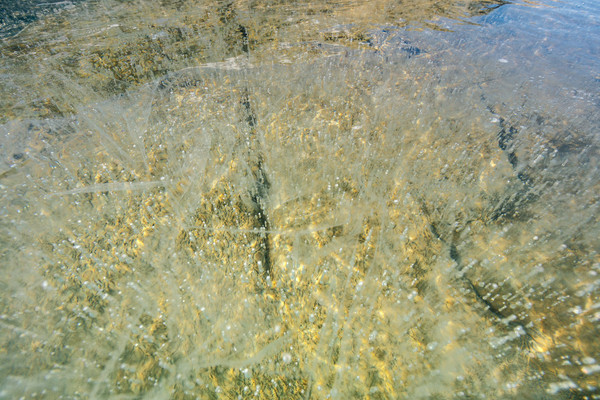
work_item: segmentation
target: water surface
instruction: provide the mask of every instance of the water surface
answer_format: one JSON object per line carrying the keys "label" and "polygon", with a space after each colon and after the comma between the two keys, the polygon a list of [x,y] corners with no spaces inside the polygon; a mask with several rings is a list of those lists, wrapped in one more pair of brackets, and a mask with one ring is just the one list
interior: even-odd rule
{"label": "water surface", "polygon": [[598,201],[599,7],[594,1],[551,2],[402,2],[134,1],[91,0],[61,8],[5,35],[0,46],[0,269],[0,398],[91,398],[238,399],[454,398],[551,399],[598,398],[600,301]]}

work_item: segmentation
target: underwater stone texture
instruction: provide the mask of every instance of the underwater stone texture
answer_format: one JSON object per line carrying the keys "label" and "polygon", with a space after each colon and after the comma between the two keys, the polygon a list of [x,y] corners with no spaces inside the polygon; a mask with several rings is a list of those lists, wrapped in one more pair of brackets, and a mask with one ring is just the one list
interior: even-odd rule
{"label": "underwater stone texture", "polygon": [[[326,6],[316,3],[277,6],[259,3],[120,3],[97,2],[58,15],[28,29],[28,36],[3,43],[5,69],[13,71],[3,97],[1,196],[2,289],[1,312],[2,397],[60,398],[342,398],[573,398],[594,395],[598,368],[598,213],[597,144],[575,125],[565,140],[566,119],[543,110],[512,113],[509,104],[495,100],[493,89],[459,76],[432,53],[405,41],[378,42],[379,26],[396,19],[376,19],[359,3]],[[94,24],[85,36],[77,32],[92,20]],[[402,9],[383,2],[376,7]]]}

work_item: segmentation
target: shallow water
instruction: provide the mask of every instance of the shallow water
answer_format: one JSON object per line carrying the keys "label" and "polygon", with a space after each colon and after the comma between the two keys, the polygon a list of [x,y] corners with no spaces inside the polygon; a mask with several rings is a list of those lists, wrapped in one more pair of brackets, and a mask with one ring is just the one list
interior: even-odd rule
{"label": "shallow water", "polygon": [[368,2],[281,2],[99,1],[70,4],[6,35],[0,46],[0,269],[0,398],[299,398],[413,398],[598,399],[600,301],[598,128],[600,76],[597,50],[600,46],[599,7],[594,1],[550,2]]}

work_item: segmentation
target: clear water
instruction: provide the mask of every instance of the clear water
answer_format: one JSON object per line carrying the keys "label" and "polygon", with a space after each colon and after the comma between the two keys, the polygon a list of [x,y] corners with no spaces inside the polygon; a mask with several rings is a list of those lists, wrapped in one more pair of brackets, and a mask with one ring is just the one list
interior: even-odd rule
{"label": "clear water", "polygon": [[334,2],[215,1],[97,1],[60,4],[55,11],[38,14],[31,24],[4,26],[0,51],[0,398],[299,399],[396,398],[419,399],[592,399],[600,397],[599,186],[600,5],[592,0],[559,2],[345,1]]}

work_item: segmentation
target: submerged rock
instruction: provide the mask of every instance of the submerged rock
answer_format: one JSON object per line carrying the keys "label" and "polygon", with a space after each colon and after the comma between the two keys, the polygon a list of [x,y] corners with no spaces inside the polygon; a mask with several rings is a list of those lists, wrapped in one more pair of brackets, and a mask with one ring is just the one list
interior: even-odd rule
{"label": "submerged rock", "polygon": [[[1,397],[42,397],[275,398],[549,398],[593,397],[598,360],[597,142],[582,125],[572,125],[563,138],[569,115],[512,107],[511,98],[481,83],[486,74],[458,77],[447,52],[436,50],[434,40],[407,38],[409,32],[389,33],[390,12],[382,21],[354,2],[333,6],[311,4],[312,13],[281,5],[230,2],[217,8],[192,2],[118,3],[102,18],[103,2],[65,19],[45,22],[54,28],[27,51],[14,49],[4,67],[18,65],[21,101],[9,89],[3,101],[0,244],[3,258],[0,301]],[[78,27],[98,19],[85,36],[76,34]],[[33,75],[47,84],[34,90]],[[73,33],[68,41],[56,37]]]}

